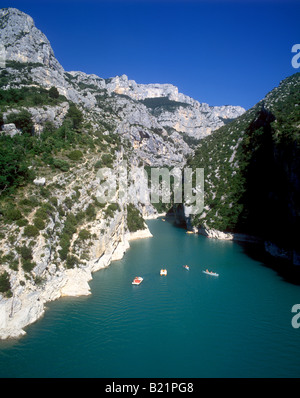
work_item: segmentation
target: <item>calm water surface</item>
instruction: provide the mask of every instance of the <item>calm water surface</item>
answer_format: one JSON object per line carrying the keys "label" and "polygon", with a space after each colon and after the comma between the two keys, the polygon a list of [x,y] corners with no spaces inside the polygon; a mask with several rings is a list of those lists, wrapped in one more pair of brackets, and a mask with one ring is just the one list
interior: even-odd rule
{"label": "calm water surface", "polygon": [[[273,270],[247,256],[242,246],[232,242],[224,242],[187,234],[182,230],[160,220],[148,221],[153,238],[130,242],[131,246],[122,260],[114,262],[107,268],[94,274],[91,283],[92,296],[76,298],[64,298],[48,304],[45,316],[34,324],[26,328],[27,335],[18,341],[0,342],[0,377],[219,377],[300,377],[300,329],[293,329],[291,325],[293,304],[300,302],[300,287],[286,282]],[[219,277],[208,276],[201,271],[207,267],[219,273]],[[140,286],[133,286],[131,282],[135,276],[141,276],[145,279]],[[168,275],[162,278],[158,272],[164,267],[168,269]],[[189,264],[190,272],[184,269],[183,264]]]}

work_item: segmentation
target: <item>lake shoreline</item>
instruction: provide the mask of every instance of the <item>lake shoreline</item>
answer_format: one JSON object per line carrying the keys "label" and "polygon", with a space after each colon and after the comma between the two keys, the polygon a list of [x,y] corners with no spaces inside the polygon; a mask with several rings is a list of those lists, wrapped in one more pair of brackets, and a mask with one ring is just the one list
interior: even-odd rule
{"label": "lake shoreline", "polygon": [[[93,273],[99,270],[107,267],[114,261],[122,259],[126,252],[130,247],[130,241],[149,238],[153,236],[147,225],[146,228],[138,231],[121,234],[118,239],[120,239],[113,251],[107,250],[102,254],[101,258],[90,260],[86,266],[80,268],[66,269],[59,278],[55,277],[49,280],[41,291],[37,290],[31,293],[26,293],[18,298],[15,297],[4,299],[0,308],[0,317],[2,320],[0,323],[0,340],[13,340],[18,339],[27,334],[24,328],[38,321],[45,314],[45,305],[49,302],[57,300],[62,297],[77,297],[90,295],[91,291],[89,283],[93,278]],[[13,318],[11,315],[16,306],[20,307],[19,311],[19,315]],[[152,216],[151,219],[155,219],[161,216],[159,213],[156,217]]]}

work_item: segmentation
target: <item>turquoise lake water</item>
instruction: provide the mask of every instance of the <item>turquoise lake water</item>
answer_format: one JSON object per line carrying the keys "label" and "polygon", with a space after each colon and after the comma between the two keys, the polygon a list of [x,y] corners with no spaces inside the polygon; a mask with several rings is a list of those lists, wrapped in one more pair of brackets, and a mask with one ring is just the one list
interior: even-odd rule
{"label": "turquoise lake water", "polygon": [[[200,236],[186,234],[184,230],[160,220],[152,220],[147,222],[154,238],[134,241],[122,260],[114,262],[107,268],[95,273],[90,283],[92,295],[78,298],[64,298],[48,304],[46,314],[34,324],[26,328],[27,335],[19,340],[0,342],[0,377],[90,377],[113,378],[140,377],[153,378],[172,377],[300,377],[300,329],[294,329],[291,324],[293,305],[300,302],[300,286],[288,283],[273,270],[246,255],[244,247],[236,243],[213,240]],[[135,276],[141,276],[145,279],[140,286],[133,286],[131,282]],[[219,277],[207,276],[202,271],[205,267],[219,273]],[[164,267],[169,271],[166,277],[159,276],[159,270]],[[190,265],[190,271],[183,269],[184,264]]]}

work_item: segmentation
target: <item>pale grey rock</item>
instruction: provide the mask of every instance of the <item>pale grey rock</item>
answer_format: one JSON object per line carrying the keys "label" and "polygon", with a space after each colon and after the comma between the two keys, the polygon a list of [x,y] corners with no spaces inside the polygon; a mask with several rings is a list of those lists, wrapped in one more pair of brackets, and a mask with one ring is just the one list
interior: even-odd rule
{"label": "pale grey rock", "polygon": [[7,136],[14,137],[16,135],[20,135],[21,133],[22,132],[18,129],[16,127],[14,123],[10,123],[8,124],[4,124],[2,127],[2,131],[4,135],[9,135]]}
{"label": "pale grey rock", "polygon": [[[170,127],[179,132],[184,132],[189,135],[200,139],[210,134],[211,132],[224,125],[224,120],[229,119],[233,119],[243,114],[246,110],[239,106],[234,106],[228,105],[224,106],[212,107],[205,103],[200,103],[192,98],[183,94],[178,92],[178,88],[170,84],[138,84],[132,80],[128,80],[126,74],[109,79],[106,88],[109,93],[113,92],[119,94],[126,95],[135,100],[142,100],[150,98],[166,97],[171,100],[179,103],[175,110],[171,112],[162,108],[155,110],[155,115],[159,124],[163,127]],[[189,105],[187,106],[180,106],[180,102]]]}
{"label": "pale grey rock", "polygon": [[44,186],[46,182],[46,179],[43,177],[39,178],[34,179],[33,183],[38,186]]}
{"label": "pale grey rock", "polygon": [[[34,127],[34,133],[39,136],[43,130],[46,123],[49,122],[53,124],[56,128],[60,127],[68,111],[69,107],[68,101],[56,106],[52,106],[32,107],[26,108],[29,113],[31,114]],[[12,136],[16,134],[21,134],[21,131],[15,128],[13,128],[14,124],[5,124],[3,127],[3,131]],[[17,109],[12,109],[2,113],[5,120],[10,113],[18,113],[21,111]]]}
{"label": "pale grey rock", "polygon": [[43,33],[35,27],[33,19],[28,15],[14,8],[5,8],[0,10],[0,42],[5,48],[5,59],[22,62],[40,63],[54,70],[63,71],[63,69],[55,57],[49,41]]}

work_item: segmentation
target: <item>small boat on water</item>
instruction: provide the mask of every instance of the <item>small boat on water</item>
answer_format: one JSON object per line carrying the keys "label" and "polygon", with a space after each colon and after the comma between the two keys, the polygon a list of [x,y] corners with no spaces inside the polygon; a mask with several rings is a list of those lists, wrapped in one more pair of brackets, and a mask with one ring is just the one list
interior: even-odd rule
{"label": "small boat on water", "polygon": [[204,270],[203,273],[214,276],[218,276],[220,275],[214,272],[210,271],[209,272],[206,268],[205,272]]}
{"label": "small boat on water", "polygon": [[192,231],[186,231],[187,234],[194,234],[194,232]]}
{"label": "small boat on water", "polygon": [[188,265],[184,265],[184,268],[188,270],[189,270],[189,266]]}
{"label": "small boat on water", "polygon": [[163,276],[163,275],[166,276],[167,274],[167,270],[165,269],[161,269],[160,271],[160,275]]}
{"label": "small boat on water", "polygon": [[164,217],[163,219],[162,217],[162,221],[165,221]]}
{"label": "small boat on water", "polygon": [[134,285],[139,285],[143,280],[143,278],[141,277],[135,277],[132,283]]}

